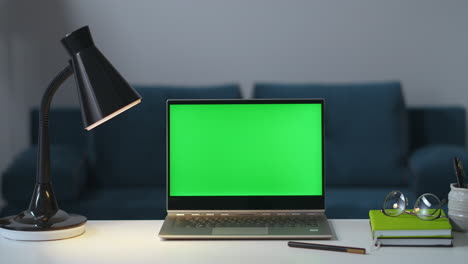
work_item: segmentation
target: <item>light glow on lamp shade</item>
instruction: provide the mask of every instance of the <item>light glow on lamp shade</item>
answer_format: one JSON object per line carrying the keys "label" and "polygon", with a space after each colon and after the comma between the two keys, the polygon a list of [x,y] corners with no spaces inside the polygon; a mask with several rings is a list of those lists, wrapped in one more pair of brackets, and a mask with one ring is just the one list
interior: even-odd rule
{"label": "light glow on lamp shade", "polygon": [[127,110],[140,103],[141,101],[141,99],[139,99],[131,103],[124,107],[123,107],[116,111],[110,114],[105,117],[94,123],[89,126],[85,127],[85,129],[89,131],[90,130],[109,120],[114,117]]}

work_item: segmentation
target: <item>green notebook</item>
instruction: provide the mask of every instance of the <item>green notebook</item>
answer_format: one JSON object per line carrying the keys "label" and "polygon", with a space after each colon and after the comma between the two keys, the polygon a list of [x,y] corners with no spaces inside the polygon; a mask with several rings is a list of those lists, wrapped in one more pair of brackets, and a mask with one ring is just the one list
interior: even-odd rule
{"label": "green notebook", "polygon": [[[390,217],[385,215],[379,210],[370,210],[369,213],[370,220],[373,238],[415,238],[419,237],[423,238],[426,237],[437,238],[435,237],[444,238],[452,238],[452,227],[447,217],[428,221],[419,219],[416,215],[403,214],[397,217]],[[442,215],[445,216],[445,214],[442,210]]]}

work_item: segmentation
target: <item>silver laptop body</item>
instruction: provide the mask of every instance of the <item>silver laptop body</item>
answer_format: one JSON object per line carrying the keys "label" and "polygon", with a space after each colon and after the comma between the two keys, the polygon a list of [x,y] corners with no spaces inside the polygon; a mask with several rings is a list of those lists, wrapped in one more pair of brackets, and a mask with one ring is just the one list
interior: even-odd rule
{"label": "silver laptop body", "polygon": [[[324,99],[290,99],[214,100],[185,99],[187,100],[167,100],[166,131],[167,193],[166,198],[167,214],[158,236],[165,239],[330,239],[332,235],[325,213],[324,150],[324,136],[323,117]],[[230,191],[230,185],[218,185],[222,188],[204,188],[204,172],[191,174],[190,167],[196,172],[199,162],[192,163],[190,154],[185,154],[185,146],[174,146],[187,139],[191,142],[203,137],[192,136],[197,125],[196,119],[200,118],[200,123],[213,119],[213,124],[205,123],[209,130],[211,126],[216,130],[218,124],[224,124],[229,117],[236,114],[236,108],[243,111],[247,120],[260,113],[265,116],[277,114],[276,105],[281,113],[293,113],[291,120],[303,118],[305,122],[309,122],[308,115],[300,112],[303,107],[305,111],[314,111],[316,118],[309,121],[318,123],[308,127],[317,129],[315,145],[322,160],[312,163],[317,164],[315,180],[319,186],[309,186],[317,191],[311,194],[305,184],[284,184],[293,186],[292,195],[284,194],[282,190],[265,195],[256,193],[256,188],[268,192],[268,187],[259,180],[253,179],[251,187],[245,179],[240,185],[239,192],[245,188],[254,194],[226,195],[226,190]],[[281,173],[274,179],[286,183],[294,181],[295,177],[287,174],[283,177]],[[285,127],[298,126],[293,132],[302,129],[301,121],[292,121],[290,125],[286,116]],[[208,139],[207,148],[216,148],[216,144]],[[226,175],[221,172],[218,177],[216,173],[211,179],[222,179]],[[193,165],[185,170],[177,167],[188,163]],[[247,157],[254,150],[247,147],[245,151]],[[278,141],[287,140],[291,136],[283,135]],[[269,122],[276,126],[277,121],[273,116]],[[297,178],[306,182],[312,182],[309,178]],[[230,141],[230,134],[226,132],[225,140]],[[239,131],[235,135],[242,134],[242,125]],[[229,180],[236,181],[235,174]],[[208,115],[203,117],[205,107]],[[253,173],[250,178],[255,178],[257,174]],[[202,188],[195,187],[201,182]],[[261,126],[251,125],[262,130]],[[226,118],[222,115],[226,109]],[[241,118],[234,122],[243,122]],[[294,116],[297,111],[300,117]],[[175,121],[175,117],[182,120]],[[303,160],[307,161],[307,154]],[[300,189],[305,191],[294,191]]]}

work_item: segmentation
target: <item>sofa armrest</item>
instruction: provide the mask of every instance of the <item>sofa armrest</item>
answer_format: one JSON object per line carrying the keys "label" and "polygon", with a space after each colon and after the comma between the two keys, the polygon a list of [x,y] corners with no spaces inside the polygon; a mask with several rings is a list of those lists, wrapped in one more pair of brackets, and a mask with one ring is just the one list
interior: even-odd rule
{"label": "sofa armrest", "polygon": [[[58,145],[52,144],[50,153],[52,182],[55,194],[59,201],[65,201],[76,200],[85,184],[87,168],[87,163],[84,150],[68,145]],[[2,176],[2,188],[4,199],[9,203],[15,204],[29,202],[35,182],[36,177],[37,159],[37,145],[33,145],[18,155],[16,157],[8,168],[4,172]]]}
{"label": "sofa armrest", "polygon": [[466,146],[466,123],[465,118],[466,114],[464,106],[439,106],[437,107],[412,107],[408,108],[409,122],[410,148],[412,152],[424,146],[435,144],[449,144]]}
{"label": "sofa armrest", "polygon": [[410,185],[413,191],[418,195],[425,193],[432,193],[438,196],[440,199],[447,198],[450,190],[450,183],[456,182],[452,160],[453,157],[459,157],[465,166],[468,166],[468,151],[463,147],[455,145],[433,145],[421,148],[413,153],[409,161],[409,165],[413,175],[413,177],[410,182]]}

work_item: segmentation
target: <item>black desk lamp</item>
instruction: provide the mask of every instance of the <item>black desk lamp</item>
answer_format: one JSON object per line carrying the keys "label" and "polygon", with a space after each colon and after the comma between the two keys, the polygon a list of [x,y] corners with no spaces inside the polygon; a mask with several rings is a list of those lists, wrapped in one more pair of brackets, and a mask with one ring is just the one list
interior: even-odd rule
{"label": "black desk lamp", "polygon": [[3,237],[18,240],[51,240],[68,238],[80,235],[85,231],[84,227],[87,220],[84,216],[69,214],[59,208],[53,190],[50,177],[48,118],[51,102],[56,91],[64,81],[74,73],[76,77],[83,121],[86,131],[91,129],[141,102],[141,97],[123,78],[97,48],[92,39],[88,26],[85,26],[64,37],[62,43],[71,57],[70,63],[51,82],[43,96],[40,109],[37,172],[36,183],[30,204],[28,209],[15,216],[10,216],[0,220],[0,231]]}

